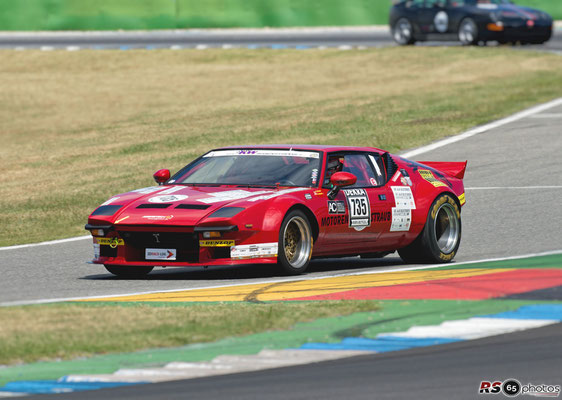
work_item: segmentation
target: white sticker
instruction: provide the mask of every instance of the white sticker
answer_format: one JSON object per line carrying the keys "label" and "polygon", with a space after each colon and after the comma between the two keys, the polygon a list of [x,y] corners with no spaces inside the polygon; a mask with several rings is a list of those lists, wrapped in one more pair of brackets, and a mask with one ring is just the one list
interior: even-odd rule
{"label": "white sticker", "polygon": [[497,9],[498,7],[498,5],[494,4],[488,4],[484,3],[482,4],[477,4],[477,8],[486,9]]}
{"label": "white sticker", "polygon": [[186,195],[164,195],[166,196],[161,196],[151,197],[148,201],[148,202],[153,203],[168,203],[180,201],[188,198],[188,196]]}
{"label": "white sticker", "polygon": [[255,150],[249,149],[247,150],[225,150],[213,151],[203,156],[204,157],[236,156],[272,156],[281,157],[285,156],[290,157],[295,157],[310,158],[319,159],[319,152],[314,152],[287,150]]}
{"label": "white sticker", "polygon": [[161,194],[171,194],[180,191],[184,189],[184,187],[180,186],[175,186],[158,193]]}
{"label": "white sticker", "polygon": [[278,191],[271,194],[258,196],[259,197],[254,197],[250,199],[248,199],[249,202],[253,202],[261,200],[266,200],[286,194],[299,191],[308,190],[308,188],[294,188],[292,189],[287,189]]}
{"label": "white sticker", "polygon": [[177,253],[177,249],[166,249],[147,248],[145,251],[145,260],[165,260],[172,261],[176,260]]}
{"label": "white sticker", "polygon": [[246,245],[240,245],[231,247],[231,259],[235,260],[244,259],[258,258],[269,257],[277,257],[278,251],[278,243],[274,242],[272,243],[265,243]]}
{"label": "white sticker", "polygon": [[102,206],[108,205],[115,201],[119,199],[121,197],[115,197],[111,198],[105,202],[100,205]]}
{"label": "white sticker", "polygon": [[400,171],[397,171],[394,175],[391,180],[394,182],[396,182],[399,177],[400,177],[401,173]]}
{"label": "white sticker", "polygon": [[269,190],[253,192],[242,190],[232,190],[230,191],[225,191],[213,193],[208,194],[213,197],[198,199],[198,201],[208,204],[220,202],[225,201],[237,200],[245,198],[256,195],[273,193]]}
{"label": "white sticker", "polygon": [[138,189],[132,191],[130,192],[134,192],[144,194],[148,194],[163,189],[159,186],[152,186],[154,187],[149,187]]}
{"label": "white sticker", "polygon": [[100,255],[100,244],[96,243],[93,244],[94,254],[94,259],[99,259]]}
{"label": "white sticker", "polygon": [[365,189],[347,189],[343,191],[347,199],[349,214],[349,226],[354,228],[355,230],[360,231],[364,229],[365,227],[370,226],[370,204],[368,195]]}
{"label": "white sticker", "polygon": [[392,209],[392,222],[391,226],[390,231],[409,231],[411,223],[411,209],[398,208],[394,207]]}
{"label": "white sticker", "polygon": [[449,20],[447,13],[444,11],[440,11],[435,15],[434,22],[435,28],[438,32],[443,33],[447,32]]}
{"label": "white sticker", "polygon": [[174,216],[172,215],[168,215],[166,216],[142,216],[143,220],[144,219],[155,221],[165,221],[173,219]]}
{"label": "white sticker", "polygon": [[416,209],[414,198],[410,186],[391,186],[394,195],[396,208],[411,209]]}

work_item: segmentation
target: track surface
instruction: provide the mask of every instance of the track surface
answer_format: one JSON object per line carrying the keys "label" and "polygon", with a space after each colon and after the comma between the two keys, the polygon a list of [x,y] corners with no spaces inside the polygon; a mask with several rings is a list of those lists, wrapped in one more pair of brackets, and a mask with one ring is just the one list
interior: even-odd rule
{"label": "track surface", "polygon": [[[523,384],[560,384],[560,363],[562,352],[559,339],[562,334],[562,323],[541,328],[477,340],[409,350],[356,357],[316,364],[213,377],[59,395],[47,395],[28,397],[47,400],[51,398],[88,400],[101,399],[141,400],[146,399],[229,399],[233,400],[262,399],[274,400],[297,399],[415,399],[425,400],[440,399],[479,399],[478,391],[481,381],[516,379]],[[505,398],[500,393],[495,397]]]}
{"label": "track surface", "polygon": [[[562,106],[534,115],[416,157],[422,160],[470,160],[465,179],[467,205],[463,209],[463,238],[456,261],[468,261],[528,254],[536,252],[560,250],[560,227],[562,223],[562,210],[559,206],[562,193],[562,163],[558,160],[562,150]],[[127,280],[116,278],[106,272],[102,266],[85,264],[93,255],[90,239],[60,244],[0,251],[0,262],[3,278],[0,282],[0,303],[74,297],[110,295],[159,290],[165,290],[247,283],[280,278],[273,267],[244,267],[233,269],[178,269],[156,270],[145,279]],[[395,254],[379,260],[341,259],[312,261],[310,276],[328,276],[337,273],[374,270],[390,270],[405,266]],[[510,187],[544,186],[559,186],[549,189],[510,188]],[[494,186],[495,189],[469,189]]]}
{"label": "track surface", "polygon": [[[75,50],[79,48],[109,49],[162,48],[250,47],[255,48],[266,47],[293,48],[354,46],[377,47],[395,45],[387,27],[346,27],[339,28],[270,29],[190,30],[139,32],[83,32],[0,33],[0,48],[37,49],[64,49]],[[562,31],[557,29],[551,40],[544,45],[533,46],[513,47],[558,52],[562,51]],[[455,42],[428,42],[417,45],[459,45]]]}

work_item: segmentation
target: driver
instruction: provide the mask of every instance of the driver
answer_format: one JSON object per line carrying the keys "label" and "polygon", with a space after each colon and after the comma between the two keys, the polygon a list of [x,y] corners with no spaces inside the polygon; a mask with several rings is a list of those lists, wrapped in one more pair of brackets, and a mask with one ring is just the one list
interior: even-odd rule
{"label": "driver", "polygon": [[343,166],[344,158],[339,156],[330,156],[328,159],[327,165],[327,169],[326,171],[324,184],[326,185],[330,183],[330,179],[331,177],[334,173],[339,172],[343,170]]}

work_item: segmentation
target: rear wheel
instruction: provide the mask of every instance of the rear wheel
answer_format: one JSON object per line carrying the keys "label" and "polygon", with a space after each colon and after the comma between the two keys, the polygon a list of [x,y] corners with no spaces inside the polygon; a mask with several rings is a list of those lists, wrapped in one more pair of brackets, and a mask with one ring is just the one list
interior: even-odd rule
{"label": "rear wheel", "polygon": [[137,266],[139,267],[127,266],[104,265],[107,271],[119,277],[128,278],[140,278],[145,276],[152,271],[153,267],[149,266]]}
{"label": "rear wheel", "polygon": [[411,24],[409,20],[405,18],[400,18],[395,24],[392,30],[392,35],[397,44],[404,45],[410,45],[415,43],[415,40],[413,36],[413,29]]}
{"label": "rear wheel", "polygon": [[475,22],[470,18],[466,18],[460,23],[458,33],[458,37],[460,41],[463,45],[474,45],[478,43],[478,28]]}
{"label": "rear wheel", "polygon": [[461,236],[461,225],[460,210],[458,204],[452,196],[448,194],[443,194],[438,196],[431,206],[427,217],[425,226],[422,232],[414,242],[398,251],[402,259],[407,262],[414,263],[441,263],[450,262],[454,257],[460,244]]}
{"label": "rear wheel", "polygon": [[308,267],[312,253],[313,243],[313,238],[309,221],[305,214],[301,211],[297,210],[293,210],[286,215],[281,226],[279,234],[279,245],[278,264],[286,274],[295,275],[303,273]]}

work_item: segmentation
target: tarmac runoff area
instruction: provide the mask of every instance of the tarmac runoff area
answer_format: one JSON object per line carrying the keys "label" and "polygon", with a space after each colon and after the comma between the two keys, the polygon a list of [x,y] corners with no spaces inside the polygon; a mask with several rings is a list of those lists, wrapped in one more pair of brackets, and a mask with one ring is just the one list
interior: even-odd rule
{"label": "tarmac runoff area", "polygon": [[153,294],[94,299],[98,302],[183,302],[186,307],[205,298],[209,301],[249,301],[246,296],[259,292],[251,301],[300,301],[326,299],[380,299],[381,311],[320,320],[297,324],[292,330],[268,332],[175,348],[99,356],[80,360],[45,362],[0,368],[0,396],[23,394],[56,393],[107,388],[130,385],[188,379],[301,365],[375,353],[381,353],[462,342],[558,324],[562,321],[562,252],[534,257],[455,265],[412,271],[399,271],[303,281],[287,282],[268,288],[261,284],[222,288],[171,292],[160,295]]}
{"label": "tarmac runoff area", "polygon": [[[268,367],[291,365],[286,376],[301,363],[319,362],[334,356],[347,357],[356,354],[377,355],[378,363],[368,362],[368,366],[385,370],[395,364],[392,359],[380,358],[385,354],[408,354],[400,362],[396,379],[403,381],[409,365],[420,365],[417,349],[427,348],[425,355],[433,363],[416,370],[411,383],[419,383],[423,372],[428,380],[440,370],[450,379],[467,381],[466,371],[473,372],[469,379],[480,380],[483,368],[496,373],[513,370],[506,360],[521,364],[521,354],[525,354],[521,377],[553,378],[550,360],[559,353],[560,316],[561,295],[560,272],[562,262],[560,252],[560,209],[552,206],[562,187],[562,175],[559,162],[561,105],[559,101],[530,112],[479,128],[462,137],[462,145],[451,142],[425,149],[422,158],[434,160],[470,159],[466,178],[467,205],[463,211],[463,239],[457,263],[438,268],[432,267],[376,266],[368,269],[356,260],[357,267],[348,267],[345,260],[337,260],[338,277],[327,267],[327,271],[313,271],[302,279],[305,283],[271,281],[254,283],[252,279],[237,278],[228,282],[198,281],[187,291],[183,279],[160,279],[140,281],[82,279],[86,273],[77,263],[85,257],[74,247],[87,241],[64,242],[33,247],[3,249],[6,282],[18,289],[16,297],[8,287],[1,286],[5,301],[45,299],[73,282],[73,288],[107,300],[113,298],[92,286],[102,282],[105,291],[114,283],[130,293],[150,290],[174,294],[159,300],[155,292],[139,294],[136,300],[188,306],[206,290],[218,300],[233,295],[231,287],[244,288],[243,297],[224,301],[300,301],[316,298],[371,298],[380,300],[381,311],[299,324],[291,331],[266,333],[179,348],[102,356],[83,360],[39,363],[0,368],[0,389],[4,394],[47,393],[99,388],[124,384],[199,377],[201,371],[220,371],[212,376],[248,371],[252,364],[265,376]],[[481,343],[494,341],[495,346],[508,349],[507,353],[482,365],[488,350],[471,343]],[[542,256],[478,263],[465,261],[544,251]],[[452,359],[450,351],[466,342],[466,352],[453,353],[470,358],[472,354],[478,354],[472,368],[462,366],[464,358]],[[58,253],[53,265],[21,264],[28,258],[36,260],[45,254]],[[308,375],[331,373],[334,361],[307,368]],[[48,295],[29,284],[38,281],[50,291]],[[130,398],[156,390],[141,386]],[[60,250],[70,257],[66,265],[60,265]],[[339,360],[348,367],[357,363],[353,357]],[[324,288],[309,282],[317,278],[325,279]],[[24,265],[27,272],[24,285],[18,280]],[[107,390],[89,396],[107,399]],[[552,343],[547,352],[537,347],[541,343]],[[515,337],[524,339],[512,352]],[[154,277],[175,277],[177,273],[158,274]],[[133,300],[120,297],[112,300],[124,303]],[[124,394],[126,386],[109,392]],[[377,285],[378,278],[386,280],[387,285]],[[390,375],[377,385],[394,380]],[[345,372],[345,379],[352,379],[351,372]],[[437,398],[431,391],[425,398]],[[291,382],[300,378],[291,374]],[[216,288],[229,284],[230,289]],[[424,388],[416,386],[419,395]]]}

